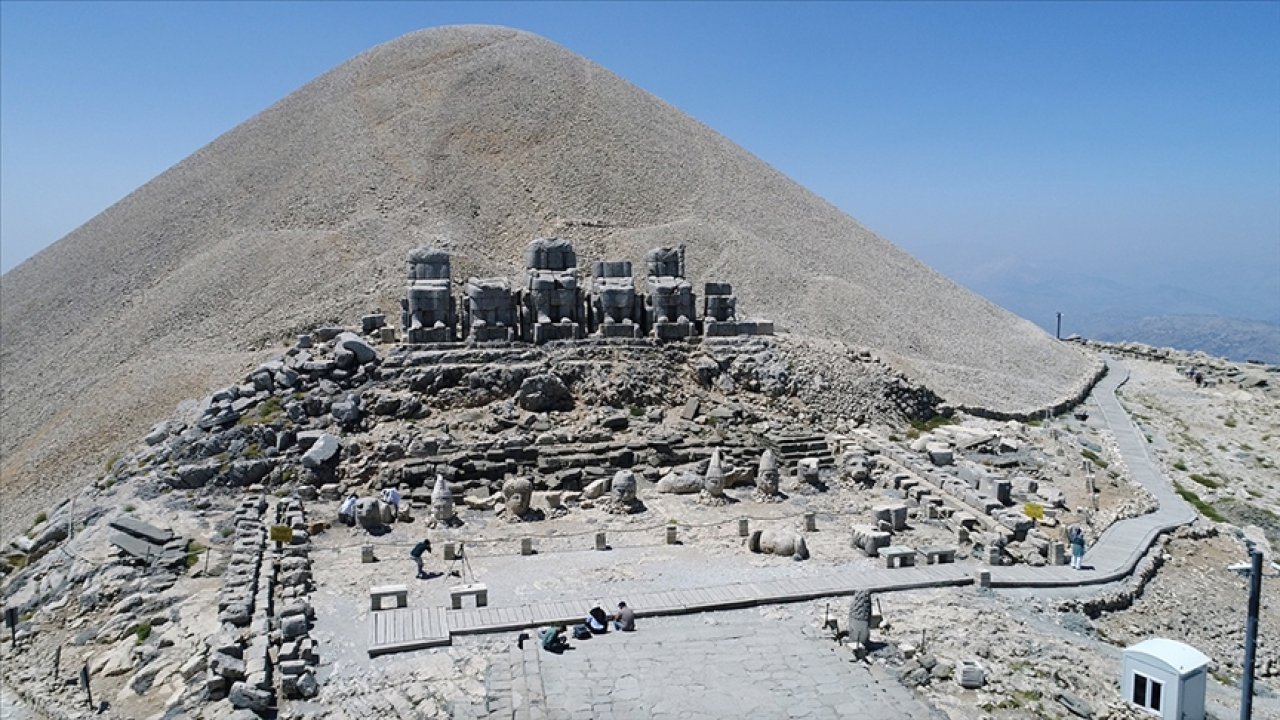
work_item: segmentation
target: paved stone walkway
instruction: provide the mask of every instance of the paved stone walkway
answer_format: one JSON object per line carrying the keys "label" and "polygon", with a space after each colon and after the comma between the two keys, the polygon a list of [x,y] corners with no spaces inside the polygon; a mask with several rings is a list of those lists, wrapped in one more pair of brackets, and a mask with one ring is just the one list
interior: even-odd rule
{"label": "paved stone walkway", "polygon": [[873,717],[884,720],[937,720],[945,717],[876,665],[852,662],[850,652],[825,638],[810,637],[795,621],[762,617],[759,611],[739,610],[698,616],[657,618],[639,623],[637,633],[612,632],[583,641],[571,640],[572,649],[558,655],[542,651],[531,636],[523,650],[513,647],[506,662],[496,662],[488,681],[489,699],[486,706],[461,712],[486,720],[535,720],[553,718],[560,720],[716,720],[727,718],[827,719]]}
{"label": "paved stone walkway", "polygon": [[[877,676],[878,668],[851,663],[833,645],[824,650],[797,631],[738,608],[851,594],[860,589],[886,591],[973,584],[974,566],[952,564],[844,573],[837,567],[830,574],[653,593],[625,598],[643,620],[643,633],[610,635],[574,643],[577,648],[557,657],[541,651],[533,637],[492,668],[486,706],[459,710],[478,718],[668,718],[675,720],[728,717],[813,718],[868,717],[908,720],[940,717],[892,678]],[[1105,583],[1128,576],[1158,535],[1194,520],[1196,513],[1173,490],[1149,456],[1144,439],[1114,395],[1129,375],[1123,365],[1109,360],[1107,373],[1092,393],[1133,479],[1151,491],[1160,503],[1159,511],[1113,524],[1085,554],[1085,572],[1064,567],[988,567],[994,587],[1062,588]],[[568,601],[445,612],[449,631],[454,634],[512,631],[558,622],[577,622],[587,601],[579,597]],[[715,624],[698,624],[694,618],[667,617],[718,610]],[[921,474],[930,472],[928,465],[901,452],[893,453]],[[616,604],[607,586],[585,596]]]}

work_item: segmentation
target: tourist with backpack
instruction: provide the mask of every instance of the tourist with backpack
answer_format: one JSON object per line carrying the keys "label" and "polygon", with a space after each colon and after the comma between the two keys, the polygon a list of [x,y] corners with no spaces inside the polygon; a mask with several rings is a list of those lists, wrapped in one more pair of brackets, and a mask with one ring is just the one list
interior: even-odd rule
{"label": "tourist with backpack", "polygon": [[1072,529],[1069,538],[1071,549],[1071,568],[1078,570],[1082,569],[1082,560],[1085,550],[1085,538],[1082,528],[1076,527]]}

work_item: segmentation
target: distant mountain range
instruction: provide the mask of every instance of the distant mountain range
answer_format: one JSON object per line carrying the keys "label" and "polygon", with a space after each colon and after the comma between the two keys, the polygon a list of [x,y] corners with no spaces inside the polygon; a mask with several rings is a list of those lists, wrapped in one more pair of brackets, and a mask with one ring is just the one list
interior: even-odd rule
{"label": "distant mountain range", "polygon": [[1062,312],[1062,336],[1077,334],[1088,338],[1110,341],[1132,341],[1193,351],[1197,350],[1239,361],[1253,359],[1280,365],[1280,292],[1262,291],[1262,304],[1221,298],[1208,293],[1170,285],[1145,286],[1098,276],[1065,272],[1029,265],[1009,265],[998,268],[987,267],[956,273],[956,278],[979,294],[1054,333],[1058,312]]}

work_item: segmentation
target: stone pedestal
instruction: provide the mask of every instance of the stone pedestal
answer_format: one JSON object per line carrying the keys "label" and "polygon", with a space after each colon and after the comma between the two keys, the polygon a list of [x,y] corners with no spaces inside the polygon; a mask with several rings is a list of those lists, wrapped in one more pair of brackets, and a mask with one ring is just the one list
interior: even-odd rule
{"label": "stone pedestal", "polygon": [[810,532],[816,531],[816,515],[813,513],[806,513],[804,516],[804,525],[805,531]]}
{"label": "stone pedestal", "polygon": [[597,532],[595,536],[595,549],[601,551],[608,549],[606,533],[602,532]]}
{"label": "stone pedestal", "polygon": [[738,521],[738,535],[741,537],[748,537],[750,533],[749,528],[749,520],[746,518],[740,518]]}
{"label": "stone pedestal", "polygon": [[668,525],[666,529],[666,544],[678,544],[678,529],[676,525]]}
{"label": "stone pedestal", "polygon": [[522,538],[521,543],[521,556],[533,555],[533,542],[532,538]]}

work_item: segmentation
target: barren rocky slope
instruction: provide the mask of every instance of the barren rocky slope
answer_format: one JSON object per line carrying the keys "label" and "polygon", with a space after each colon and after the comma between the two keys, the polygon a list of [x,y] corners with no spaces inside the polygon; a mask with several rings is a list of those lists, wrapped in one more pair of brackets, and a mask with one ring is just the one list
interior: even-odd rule
{"label": "barren rocky slope", "polygon": [[9,272],[0,284],[0,370],[4,377],[0,425],[5,527],[17,527],[36,509],[76,487],[120,445],[171,412],[174,405],[240,373],[282,329],[301,328],[396,304],[406,249],[438,241],[453,252],[456,279],[471,273],[516,275],[523,245],[534,235],[554,233],[575,241],[582,259],[637,258],[654,245],[686,243],[696,283],[710,276],[732,281],[747,312],[773,318],[783,328],[869,346],[955,404],[1022,412],[1055,402],[1082,384],[1090,366],[1073,348],[1057,344],[1030,324],[959,288],[708,128],[583,58],[530,34],[494,27],[450,27],[419,32],[372,49],[319,78],[170,169],[56,244]]}

